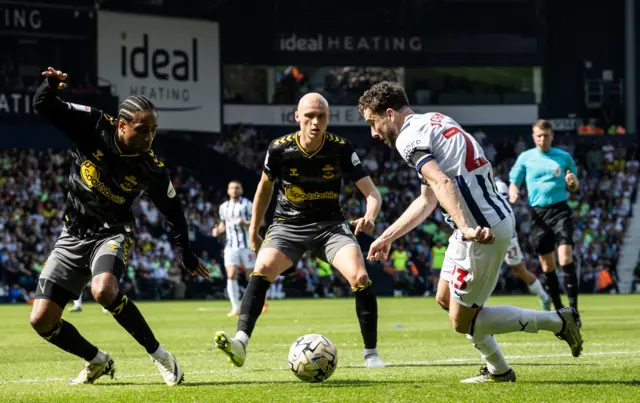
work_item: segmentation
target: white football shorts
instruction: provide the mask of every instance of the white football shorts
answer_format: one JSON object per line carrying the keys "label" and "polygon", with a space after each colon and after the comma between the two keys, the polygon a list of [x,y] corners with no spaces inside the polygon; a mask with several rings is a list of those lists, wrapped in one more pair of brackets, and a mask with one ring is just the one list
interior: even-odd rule
{"label": "white football shorts", "polygon": [[451,294],[459,304],[468,307],[482,307],[494,290],[498,280],[501,266],[515,230],[514,218],[510,215],[492,228],[496,241],[492,244],[481,244],[464,240],[460,231],[456,230],[450,238],[440,276],[442,280],[448,281]]}
{"label": "white football shorts", "polygon": [[256,260],[256,255],[251,249],[247,248],[224,248],[224,263],[225,267],[235,266],[238,267],[242,267],[247,270],[251,270],[254,268]]}
{"label": "white football shorts", "polygon": [[517,235],[514,235],[508,248],[505,256],[504,261],[507,265],[512,266],[520,264],[524,260],[523,254],[518,241]]}

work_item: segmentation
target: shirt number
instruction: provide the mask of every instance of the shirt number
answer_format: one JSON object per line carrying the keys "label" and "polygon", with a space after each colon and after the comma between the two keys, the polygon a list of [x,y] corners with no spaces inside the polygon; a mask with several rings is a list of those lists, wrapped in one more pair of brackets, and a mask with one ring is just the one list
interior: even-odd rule
{"label": "shirt number", "polygon": [[465,166],[468,172],[471,172],[489,163],[484,157],[475,158],[475,154],[471,140],[464,132],[459,129],[455,127],[451,127],[443,132],[442,134],[447,140],[460,133],[464,137],[465,145]]}

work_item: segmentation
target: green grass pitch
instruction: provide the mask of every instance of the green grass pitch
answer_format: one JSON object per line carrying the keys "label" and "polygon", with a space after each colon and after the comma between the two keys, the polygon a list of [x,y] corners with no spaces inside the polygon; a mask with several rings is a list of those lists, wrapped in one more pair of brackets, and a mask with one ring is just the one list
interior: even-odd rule
{"label": "green grass pitch", "polygon": [[[466,339],[451,329],[446,315],[431,298],[380,298],[379,350],[387,368],[372,371],[363,367],[362,345],[352,299],[329,300],[317,299],[272,301],[269,312],[261,316],[251,342],[245,367],[237,369],[228,364],[225,356],[213,347],[212,333],[221,329],[234,334],[236,319],[225,317],[230,305],[222,301],[170,302],[142,302],[138,304],[163,346],[176,356],[185,373],[185,384],[172,388],[166,386],[144,350],[107,314],[96,304],[85,304],[83,313],[64,315],[90,340],[116,360],[116,379],[102,378],[93,385],[67,387],[66,380],[78,374],[83,365],[82,360],[61,351],[38,337],[28,324],[30,306],[0,305],[0,402],[251,402],[430,402],[434,401],[491,402],[585,402],[640,401],[640,319],[639,314],[640,296],[590,296],[581,296],[584,344],[583,357],[571,358],[568,346],[548,332],[501,335],[497,337],[519,380],[513,384],[463,385],[458,381],[476,374],[481,365],[479,355]],[[330,380],[319,384],[307,384],[297,380],[287,367],[287,354],[291,343],[299,336],[308,333],[322,333],[336,344],[339,354],[339,366]],[[488,305],[510,304],[525,308],[537,308],[536,297],[494,297]]]}

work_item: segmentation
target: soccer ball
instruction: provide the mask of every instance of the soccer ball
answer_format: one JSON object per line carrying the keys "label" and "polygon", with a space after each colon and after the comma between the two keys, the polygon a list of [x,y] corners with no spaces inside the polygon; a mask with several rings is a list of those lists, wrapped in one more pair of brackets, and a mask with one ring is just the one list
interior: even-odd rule
{"label": "soccer ball", "polygon": [[326,337],[318,334],[308,334],[298,338],[291,346],[288,358],[290,369],[300,380],[312,383],[321,382],[329,378],[333,373],[337,367],[338,359],[337,350],[334,344]]}

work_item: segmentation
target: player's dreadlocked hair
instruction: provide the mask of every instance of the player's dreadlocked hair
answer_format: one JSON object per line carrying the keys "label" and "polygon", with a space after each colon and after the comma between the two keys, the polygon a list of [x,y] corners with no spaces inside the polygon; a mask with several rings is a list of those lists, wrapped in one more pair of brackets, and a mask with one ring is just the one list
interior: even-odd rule
{"label": "player's dreadlocked hair", "polygon": [[118,119],[122,119],[126,121],[130,121],[133,117],[136,112],[152,111],[156,112],[156,107],[149,99],[144,96],[136,95],[130,96],[121,103],[119,107]]}
{"label": "player's dreadlocked hair", "polygon": [[367,108],[377,114],[382,114],[388,107],[397,111],[406,106],[409,106],[409,102],[406,94],[402,87],[396,83],[387,81],[383,81],[374,85],[369,89],[360,97],[358,107],[359,111],[362,115]]}

